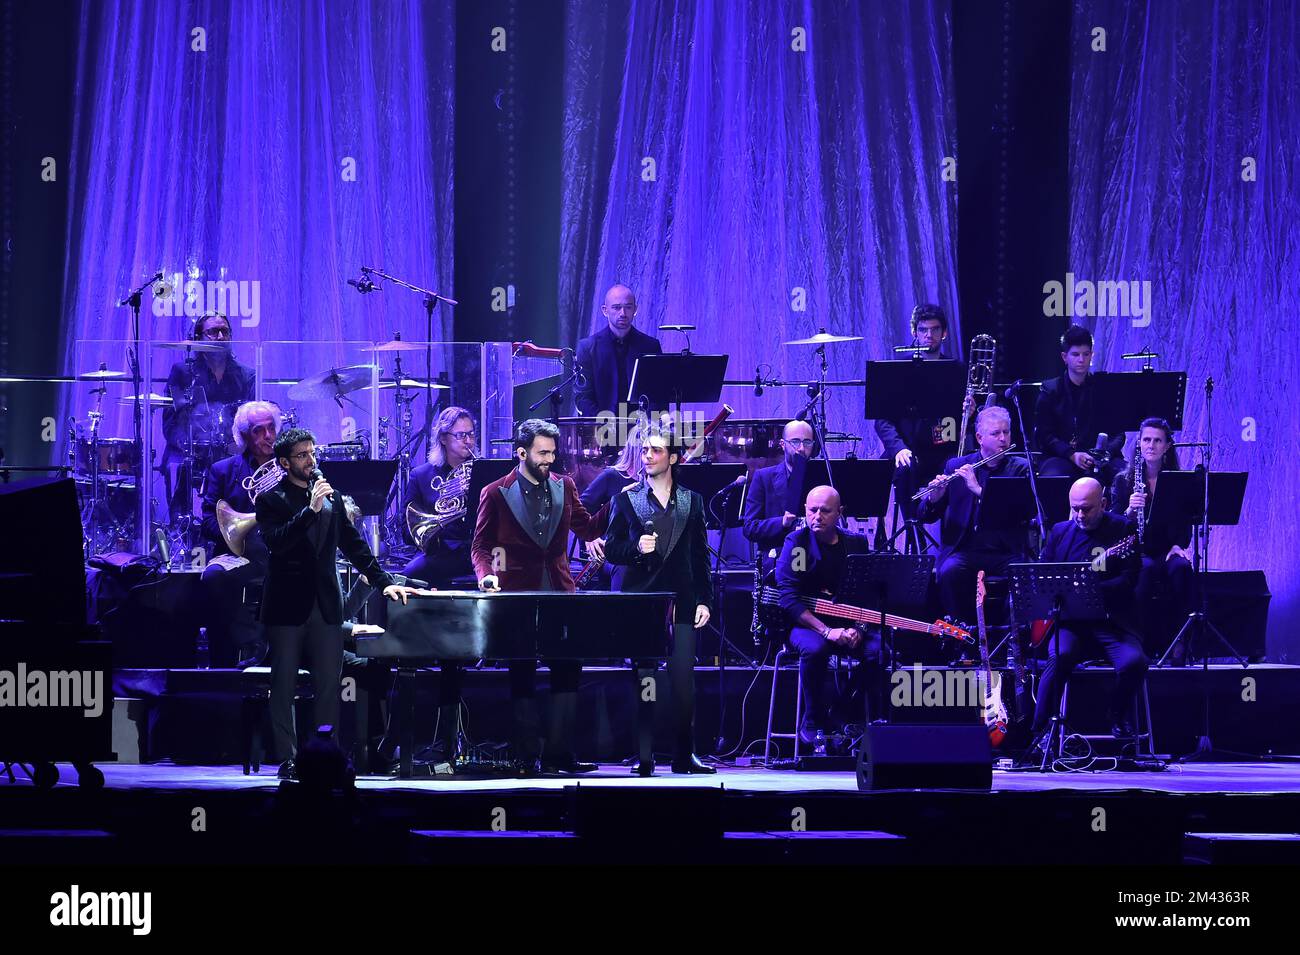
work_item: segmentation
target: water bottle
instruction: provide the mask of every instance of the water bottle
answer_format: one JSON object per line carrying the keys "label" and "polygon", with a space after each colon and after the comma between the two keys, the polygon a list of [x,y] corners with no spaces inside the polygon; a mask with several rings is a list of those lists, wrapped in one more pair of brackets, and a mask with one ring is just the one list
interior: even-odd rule
{"label": "water bottle", "polygon": [[196,668],[205,670],[210,668],[210,649],[207,631],[207,627],[200,627],[196,641]]}

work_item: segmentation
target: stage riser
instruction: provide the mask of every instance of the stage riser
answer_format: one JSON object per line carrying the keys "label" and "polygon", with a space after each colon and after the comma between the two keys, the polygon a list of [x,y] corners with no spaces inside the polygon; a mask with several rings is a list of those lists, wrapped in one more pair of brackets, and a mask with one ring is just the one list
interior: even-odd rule
{"label": "stage riser", "polygon": [[[114,695],[142,698],[147,705],[136,706],[147,731],[142,758],[199,763],[233,763],[239,761],[241,681],[238,671],[120,671],[115,678]],[[1269,666],[1242,671],[1236,668],[1211,669],[1211,731],[1216,747],[1248,753],[1300,753],[1300,668]],[[636,715],[630,674],[620,670],[585,671],[580,691],[577,748],[584,757],[609,762],[628,758],[634,753]],[[1202,724],[1201,671],[1192,669],[1152,670],[1149,681],[1157,750],[1178,755],[1194,750]],[[723,733],[730,751],[741,733],[741,701],[756,675],[752,670],[726,669],[721,692],[716,668],[697,669],[696,747],[700,753],[714,753],[721,699],[727,704]],[[471,670],[466,673],[464,695],[474,742],[510,739],[507,674],[497,670]],[[1107,732],[1106,716],[1112,671],[1084,669],[1077,673],[1070,694],[1070,727],[1079,732]],[[749,693],[742,750],[763,737],[770,690],[770,671],[762,671]],[[433,739],[438,675],[436,671],[417,674],[417,739],[427,742]],[[793,725],[796,673],[793,669],[780,674],[775,728],[788,731]],[[659,706],[656,749],[667,753],[673,744],[667,706]],[[1244,676],[1254,680],[1255,702],[1242,700]],[[300,727],[310,720],[310,703],[300,709]],[[350,725],[352,707],[344,704],[343,729]],[[668,702],[667,680],[660,680],[661,703]],[[791,741],[784,741],[782,755],[791,756]],[[1004,676],[1004,698],[1009,695],[1009,675]],[[546,687],[547,677],[543,670],[538,687]]]}
{"label": "stage riser", "polygon": [[[111,839],[4,839],[5,858],[15,864],[60,860],[204,863],[279,861],[307,863],[496,861],[515,863],[574,861],[634,864],[657,861],[717,862],[881,862],[960,864],[1019,863],[1126,864],[1182,864],[1186,832],[1192,831],[1292,832],[1300,815],[1300,793],[1257,796],[1052,791],[980,794],[922,792],[752,793],[676,790],[678,818],[647,821],[636,810],[665,795],[663,789],[633,792],[611,802],[613,827],[579,836],[587,824],[571,790],[456,793],[361,791],[353,799],[333,798],[321,804],[302,795],[270,791],[144,790],[83,793],[71,788],[43,794],[26,787],[0,790],[0,829],[93,829],[111,833]],[[498,818],[511,829],[570,834],[573,838],[502,839],[491,845],[468,835],[452,838],[436,851],[410,835],[415,829],[489,833]],[[792,832],[797,817],[808,829],[793,841],[723,838],[728,833]],[[890,844],[835,837],[835,832],[889,832],[905,838]],[[711,804],[718,810],[710,831],[682,823],[681,813],[711,816]],[[194,831],[195,809],[205,812],[206,831]],[[1105,811],[1105,830],[1097,830],[1098,808]]]}

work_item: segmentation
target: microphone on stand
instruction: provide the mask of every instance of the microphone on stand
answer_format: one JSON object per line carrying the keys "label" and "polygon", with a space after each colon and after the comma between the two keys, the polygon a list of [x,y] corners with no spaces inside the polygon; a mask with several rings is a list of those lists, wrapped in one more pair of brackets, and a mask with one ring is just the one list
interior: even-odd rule
{"label": "microphone on stand", "polygon": [[754,395],[757,397],[762,397],[764,390],[761,373],[761,369],[756,368],[756,372],[754,380]]}
{"label": "microphone on stand", "polygon": [[368,276],[363,276],[360,280],[354,279],[348,279],[346,283],[357,289],[358,292],[364,294],[374,291],[380,290],[380,287],[371,281]]}
{"label": "microphone on stand", "polygon": [[1015,393],[1022,385],[1022,379],[1018,379],[1002,392],[1002,397],[1007,400],[1014,400]]}

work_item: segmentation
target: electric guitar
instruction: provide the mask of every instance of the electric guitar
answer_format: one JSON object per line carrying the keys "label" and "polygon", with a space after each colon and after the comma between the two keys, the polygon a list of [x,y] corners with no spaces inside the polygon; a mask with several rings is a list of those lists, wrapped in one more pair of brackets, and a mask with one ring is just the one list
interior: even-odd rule
{"label": "electric guitar", "polygon": [[[1122,560],[1132,556],[1138,543],[1137,534],[1130,534],[1121,540],[1091,561],[1093,569],[1099,572],[1103,571],[1107,563],[1112,560]],[[1041,644],[1050,627],[1050,619],[1033,620],[1030,625],[1030,634],[1031,646],[1035,648]]]}
{"label": "electric guitar", "polygon": [[989,733],[991,745],[997,748],[1007,736],[1008,714],[1002,699],[1000,685],[994,683],[990,662],[984,611],[986,592],[984,571],[980,570],[977,577],[976,594],[976,615],[982,664],[986,680],[986,694],[984,702],[984,721]]}
{"label": "electric guitar", "polygon": [[[800,596],[800,601],[817,615],[856,621],[860,625],[882,625],[882,616],[880,612],[847,604],[838,603],[826,597]],[[956,640],[965,643],[974,643],[974,639],[969,631],[948,621],[939,620],[929,623],[888,613],[883,622],[885,626]],[[760,602],[775,607],[779,602],[779,592],[774,588],[765,588]]]}

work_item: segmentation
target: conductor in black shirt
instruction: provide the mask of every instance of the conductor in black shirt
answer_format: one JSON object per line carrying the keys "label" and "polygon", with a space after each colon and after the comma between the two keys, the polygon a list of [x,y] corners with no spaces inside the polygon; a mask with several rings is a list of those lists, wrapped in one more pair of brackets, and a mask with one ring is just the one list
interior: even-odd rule
{"label": "conductor in black shirt", "polygon": [[255,506],[258,525],[270,555],[261,610],[272,653],[270,710],[278,751],[287,756],[278,773],[282,779],[295,778],[297,745],[293,706],[299,663],[305,654],[312,675],[314,695],[313,724],[337,726],[344,644],[343,603],[336,565],[336,551],[342,551],[352,565],[388,598],[404,600],[413,590],[398,585],[384,572],[357,530],[347,518],[343,500],[317,469],[314,435],[305,429],[293,428],[279,434],[272,452],[285,474],[278,485],[258,495]]}
{"label": "conductor in black shirt", "polygon": [[802,743],[822,747],[829,724],[829,706],[825,692],[828,660],[832,655],[877,658],[879,651],[879,631],[871,632],[864,647],[863,632],[856,628],[824,623],[800,598],[834,594],[839,587],[847,556],[870,551],[869,539],[862,535],[849,533],[838,526],[843,513],[839,494],[833,487],[821,486],[810,489],[805,506],[806,525],[790,533],[785,539],[776,570],[780,605],[793,624],[789,640],[800,654],[800,680],[807,703],[798,730]]}
{"label": "conductor in black shirt", "polygon": [[1040,687],[1034,717],[1034,734],[1044,731],[1058,708],[1061,693],[1076,665],[1100,648],[1114,666],[1116,678],[1110,704],[1111,731],[1116,738],[1133,738],[1134,728],[1130,716],[1133,702],[1150,664],[1136,636],[1124,629],[1118,616],[1128,608],[1135,579],[1134,562],[1121,557],[1099,560],[1107,549],[1112,548],[1135,529],[1129,522],[1105,510],[1102,487],[1094,478],[1082,477],[1070,489],[1070,519],[1053,526],[1041,559],[1045,562],[1092,562],[1102,576],[1101,589],[1109,620],[1103,623],[1062,620],[1058,634],[1048,638],[1048,660]]}
{"label": "conductor in black shirt", "polygon": [[579,341],[574,362],[581,367],[582,378],[574,394],[578,414],[588,416],[609,412],[621,417],[625,416],[619,405],[627,400],[633,367],[639,356],[662,353],[662,348],[657,338],[642,332],[634,326],[638,306],[631,289],[619,283],[607,290],[602,308],[607,327]]}

